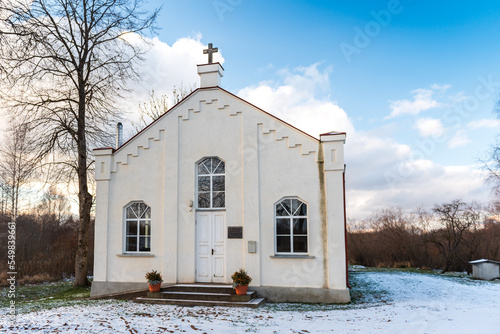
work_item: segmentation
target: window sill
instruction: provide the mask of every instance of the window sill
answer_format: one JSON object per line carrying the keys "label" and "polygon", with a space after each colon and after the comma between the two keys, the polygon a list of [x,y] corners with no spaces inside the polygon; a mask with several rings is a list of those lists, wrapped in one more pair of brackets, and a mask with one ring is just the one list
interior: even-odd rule
{"label": "window sill", "polygon": [[291,259],[289,258],[296,259],[314,259],[315,257],[316,256],[302,255],[297,255],[289,254],[291,255],[285,254],[278,254],[276,255],[271,255],[270,258],[286,258]]}
{"label": "window sill", "polygon": [[121,257],[155,257],[155,254],[151,253],[118,253],[120,254],[115,254],[116,256]]}

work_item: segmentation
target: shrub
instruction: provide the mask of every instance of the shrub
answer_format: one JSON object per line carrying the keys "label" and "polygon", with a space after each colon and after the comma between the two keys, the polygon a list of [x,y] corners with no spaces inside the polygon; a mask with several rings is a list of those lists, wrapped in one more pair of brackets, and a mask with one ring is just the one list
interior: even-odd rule
{"label": "shrub", "polygon": [[161,273],[155,270],[153,270],[151,271],[146,273],[145,277],[150,285],[155,285],[159,284],[163,281]]}
{"label": "shrub", "polygon": [[238,285],[248,285],[252,280],[252,278],[248,275],[244,269],[240,269],[240,270],[235,272],[231,277],[233,281],[233,285],[234,287]]}

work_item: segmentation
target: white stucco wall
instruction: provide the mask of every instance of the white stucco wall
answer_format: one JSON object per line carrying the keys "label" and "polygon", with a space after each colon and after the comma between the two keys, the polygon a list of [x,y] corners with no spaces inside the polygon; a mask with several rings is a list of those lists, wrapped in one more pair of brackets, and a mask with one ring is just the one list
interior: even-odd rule
{"label": "white stucco wall", "polygon": [[[196,214],[196,162],[205,157],[218,157],[226,162],[226,225],[231,226],[243,226],[243,239],[226,239],[225,282],[231,283],[230,275],[239,268],[245,268],[253,278],[252,286],[305,287],[339,289],[346,289],[343,195],[343,143],[346,135],[322,137],[322,143],[287,125],[219,88],[199,90],[114,153],[110,150],[96,150],[96,178],[97,182],[96,217],[95,282],[143,282],[145,272],[154,268],[162,271],[166,283],[195,282],[196,254],[195,218]],[[275,257],[274,204],[283,198],[291,196],[297,197],[308,204],[308,258],[291,258]],[[123,256],[124,206],[133,201],[143,201],[152,208],[152,225],[151,256]],[[257,253],[248,253],[247,246],[250,240],[257,242]],[[195,207],[190,209],[191,200]]]}

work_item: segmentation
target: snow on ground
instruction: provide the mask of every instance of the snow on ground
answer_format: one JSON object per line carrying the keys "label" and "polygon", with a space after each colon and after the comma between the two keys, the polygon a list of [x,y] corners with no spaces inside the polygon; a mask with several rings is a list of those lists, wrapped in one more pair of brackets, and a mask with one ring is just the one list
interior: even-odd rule
{"label": "snow on ground", "polygon": [[[500,333],[500,284],[453,277],[397,272],[365,272],[355,274],[359,285],[369,288],[374,298],[365,303],[345,306],[298,304],[267,304],[257,309],[247,309],[220,307],[182,307],[166,305],[152,305],[121,301],[98,301],[87,304],[19,314],[15,327],[9,328],[5,320],[5,310],[1,311],[0,330],[12,333],[155,333],[243,333],[247,332],[266,333],[426,333]],[[376,299],[379,291],[383,299]]]}

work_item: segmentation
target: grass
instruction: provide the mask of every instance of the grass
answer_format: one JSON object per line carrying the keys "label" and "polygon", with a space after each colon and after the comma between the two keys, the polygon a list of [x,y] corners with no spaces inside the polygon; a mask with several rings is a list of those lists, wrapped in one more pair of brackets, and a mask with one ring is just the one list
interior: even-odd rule
{"label": "grass", "polygon": [[[367,267],[363,268],[355,268],[356,272],[374,272],[397,273],[413,273],[426,275],[438,277],[456,282],[461,284],[470,285],[498,284],[500,284],[500,279],[497,279],[490,281],[481,280],[474,278],[469,274],[465,272],[446,272],[444,273],[440,270],[434,270],[415,268],[374,268]],[[352,274],[350,272],[350,277]]]}
{"label": "grass", "polygon": [[[90,297],[90,287],[73,287],[74,281],[61,281],[59,282],[45,283],[20,286],[16,286],[16,310],[21,313],[64,306],[87,304],[93,303],[94,301],[84,299]],[[7,308],[10,304],[10,298],[8,298],[8,288],[2,288],[0,291],[0,308]]]}
{"label": "grass", "polygon": [[391,299],[388,291],[381,289],[377,284],[370,281],[367,277],[366,272],[363,271],[359,272],[349,272],[349,280],[351,287],[350,293],[351,297],[351,303],[347,304],[329,304],[307,303],[272,303],[264,304],[261,308],[271,311],[288,311],[303,312],[318,311],[341,310],[379,306],[380,305],[389,303]]}
{"label": "grass", "polygon": [[[354,268],[354,271],[349,271],[351,303],[342,305],[303,303],[271,303],[265,304],[260,308],[272,312],[288,311],[303,312],[337,310],[372,307],[383,305],[392,301],[389,291],[384,290],[377,284],[371,281],[368,276],[370,272],[399,273],[411,273],[436,276],[455,281],[464,284],[472,285],[491,284],[500,284],[500,280],[490,281],[480,281],[472,279],[470,275],[463,273],[448,273],[442,274],[438,271],[428,270],[423,270],[416,268]],[[73,281],[61,281],[49,283],[35,284],[16,287],[16,310],[21,313],[74,305],[94,305],[102,303],[120,303],[123,301],[107,300],[91,300],[87,299],[90,295],[90,287],[73,287]],[[1,288],[0,293],[0,308],[6,309],[9,305],[8,288]]]}
{"label": "grass", "polygon": [[382,289],[376,284],[367,279],[365,272],[349,272],[349,280],[351,287],[350,294],[351,292],[351,304],[361,306],[365,305],[376,306],[390,302],[389,291]]}
{"label": "grass", "polygon": [[455,282],[469,285],[496,284],[500,283],[500,280],[488,281],[475,280],[469,275],[465,273],[448,272],[442,273],[438,270],[432,270],[416,268],[351,268],[355,270],[349,272],[349,282],[351,286],[350,294],[352,303],[343,305],[319,304],[295,303],[280,303],[274,304],[270,303],[263,306],[271,311],[296,311],[300,312],[313,311],[325,311],[339,309],[348,309],[374,307],[389,303],[393,300],[392,299],[389,291],[383,289],[377,284],[368,279],[367,274],[372,272],[392,274],[400,273],[417,274],[433,276],[455,281]]}
{"label": "grass", "polygon": [[[399,273],[404,272],[414,273],[425,274],[437,274],[440,272],[434,270],[415,268],[382,268],[368,267],[364,267],[362,268],[349,266],[349,269],[354,270],[354,272],[395,272]],[[352,273],[351,271],[350,274]]]}
{"label": "grass", "polygon": [[[62,281],[49,283],[35,284],[16,287],[16,308],[18,312],[22,313],[73,305],[92,305],[103,302],[112,303],[119,303],[115,301],[90,300],[86,299],[90,296],[90,287],[73,287],[73,281]],[[324,311],[338,309],[345,309],[375,306],[389,302],[388,292],[380,289],[366,277],[366,273],[362,272],[354,272],[350,273],[351,295],[352,300],[350,304],[339,305],[304,303],[268,303],[261,307],[270,311],[295,311],[299,312],[314,311]],[[5,308],[9,307],[8,288],[4,288],[0,290],[0,307]]]}

